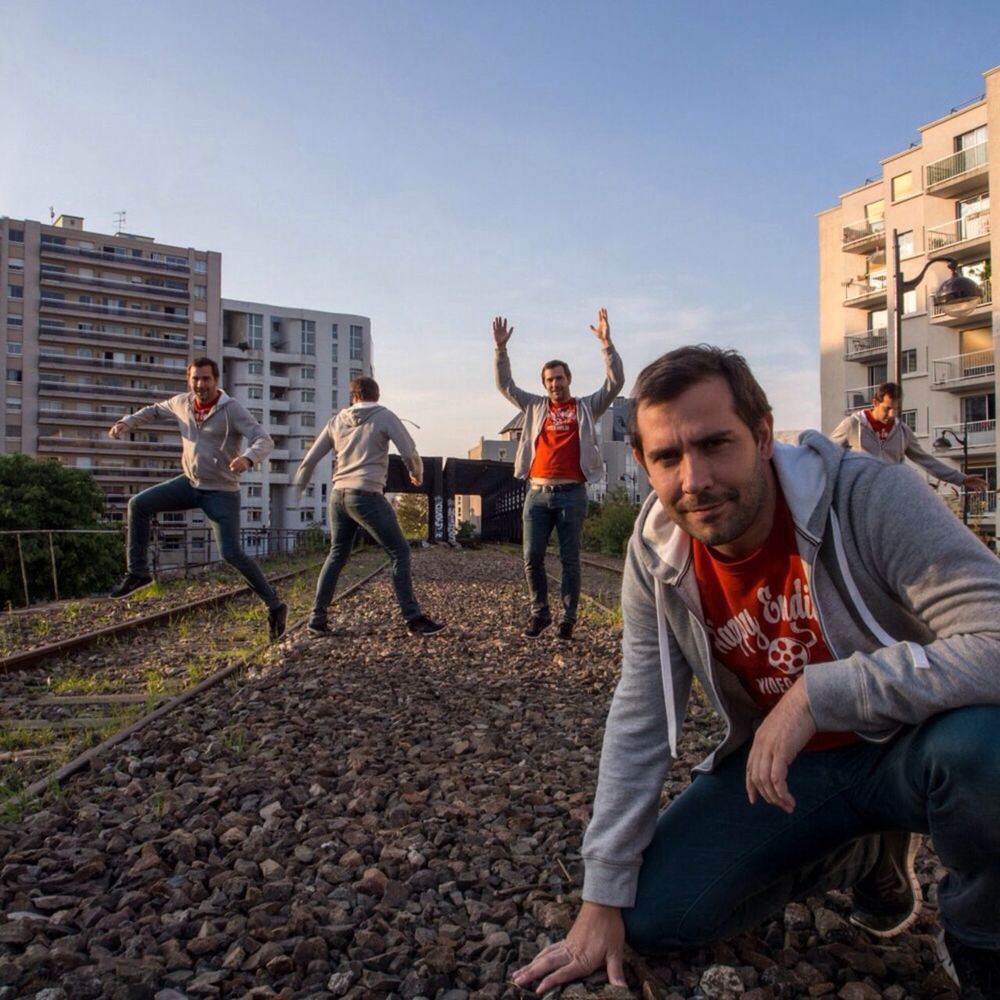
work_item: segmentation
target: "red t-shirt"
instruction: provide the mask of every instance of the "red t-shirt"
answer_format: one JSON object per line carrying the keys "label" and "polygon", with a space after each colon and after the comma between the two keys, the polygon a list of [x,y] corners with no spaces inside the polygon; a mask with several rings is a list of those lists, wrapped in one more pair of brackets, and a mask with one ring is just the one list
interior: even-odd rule
{"label": "red t-shirt", "polygon": [[221,395],[219,392],[214,399],[207,403],[202,404],[196,395],[192,397],[193,411],[196,422],[200,428],[200,426],[215,406]]}
{"label": "red t-shirt", "polygon": [[576,399],[572,399],[563,405],[548,404],[548,412],[535,442],[535,452],[528,475],[533,478],[575,480],[583,482],[585,478],[582,473],[580,461],[579,425],[577,419]]}
{"label": "red t-shirt", "polygon": [[875,418],[871,410],[865,410],[864,414],[871,428],[881,442],[884,442],[888,436],[893,426],[894,420],[887,422],[880,421]]}
{"label": "red t-shirt", "polygon": [[[707,629],[715,658],[735,674],[748,694],[766,715],[796,680],[806,664],[829,662],[834,658],[825,643],[811,597],[807,577],[795,543],[794,526],[789,509],[779,489],[773,526],[766,543],[747,556],[736,561],[726,560],[697,540],[692,541],[693,567],[699,589]],[[852,743],[859,739],[852,733],[817,733],[806,746],[806,750],[827,749]]]}

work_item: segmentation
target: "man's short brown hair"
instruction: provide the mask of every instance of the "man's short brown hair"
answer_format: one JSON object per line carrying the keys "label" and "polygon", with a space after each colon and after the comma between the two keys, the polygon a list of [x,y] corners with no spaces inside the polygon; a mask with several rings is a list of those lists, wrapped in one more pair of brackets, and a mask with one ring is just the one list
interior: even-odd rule
{"label": "man's short brown hair", "polygon": [[875,387],[872,398],[874,402],[880,402],[887,395],[897,401],[900,397],[900,388],[898,384],[894,382],[884,382]]}
{"label": "man's short brown hair", "polygon": [[202,367],[210,367],[213,373],[213,378],[219,379],[220,371],[218,364],[213,359],[206,357],[201,357],[190,361],[186,369],[186,376],[190,376],[191,370]]}
{"label": "man's short brown hair", "polygon": [[763,390],[754,377],[744,357],[738,351],[702,344],[682,347],[661,356],[642,370],[636,381],[629,418],[628,428],[633,447],[641,453],[642,446],[637,424],[637,414],[641,406],[670,402],[695,385],[714,377],[722,377],[730,388],[735,412],[757,438],[761,423],[772,409]]}
{"label": "man's short brown hair", "polygon": [[555,359],[547,362],[542,366],[541,373],[541,378],[544,384],[545,371],[554,368],[561,367],[564,369],[567,379],[571,380],[572,376],[568,364],[561,360]]}
{"label": "man's short brown hair", "polygon": [[357,397],[360,401],[377,402],[380,396],[380,391],[377,382],[372,378],[368,376],[361,376],[352,380],[349,385],[349,391],[351,398]]}

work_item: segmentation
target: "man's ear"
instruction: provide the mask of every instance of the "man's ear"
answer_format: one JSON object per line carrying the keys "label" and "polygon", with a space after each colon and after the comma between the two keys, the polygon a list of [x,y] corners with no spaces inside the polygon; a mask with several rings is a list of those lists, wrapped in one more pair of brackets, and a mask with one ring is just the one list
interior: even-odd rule
{"label": "man's ear", "polygon": [[759,450],[762,458],[769,461],[773,454],[774,447],[773,414],[768,413],[760,422],[756,436]]}
{"label": "man's ear", "polygon": [[637,462],[648,475],[648,471],[642,451],[638,448],[632,446],[632,453]]}

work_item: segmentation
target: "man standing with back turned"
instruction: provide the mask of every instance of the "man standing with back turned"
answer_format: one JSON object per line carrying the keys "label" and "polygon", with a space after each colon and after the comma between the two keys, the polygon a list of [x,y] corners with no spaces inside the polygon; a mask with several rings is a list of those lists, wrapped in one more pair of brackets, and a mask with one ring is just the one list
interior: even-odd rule
{"label": "man standing with back turned", "polygon": [[612,343],[606,309],[601,308],[592,331],[602,345],[606,376],[601,388],[589,396],[576,398],[570,394],[571,373],[565,361],[551,360],[542,367],[541,377],[547,396],[530,393],[514,385],[506,345],[514,330],[502,316],[493,319],[496,385],[503,396],[524,412],[524,425],[515,456],[514,476],[530,480],[523,511],[523,547],[526,578],[531,601],[531,618],[522,635],[536,639],[551,623],[544,555],[553,527],[557,534],[562,571],[561,590],[562,613],[558,637],[570,640],[577,617],[581,578],[579,550],[583,524],[587,510],[586,482],[600,478],[603,468],[596,437],[596,421],[609,408],[624,384],[623,364]]}
{"label": "man standing with back turned", "polygon": [[[264,460],[273,448],[273,440],[243,406],[218,387],[219,367],[214,360],[203,357],[190,362],[187,373],[190,391],[146,407],[117,421],[107,432],[113,438],[158,420],[175,420],[182,436],[182,475],[149,488],[132,497],[128,505],[128,559],[126,576],[109,594],[121,598],[151,582],[148,563],[148,544],[152,517],[161,512],[201,509],[213,527],[222,558],[242,574],[252,589],[267,607],[270,639],[276,640],[284,633],[287,609],[257,564],[243,552],[240,543],[240,507],[239,474]],[[244,438],[248,445],[241,449]]]}
{"label": "man standing with back turned", "polygon": [[849,414],[834,430],[830,438],[845,448],[866,452],[886,463],[902,463],[905,457],[923,468],[933,477],[973,491],[989,490],[989,484],[979,476],[968,475],[931,455],[918,444],[911,428],[897,416],[899,408],[899,385],[887,381],[874,389],[871,407]]}
{"label": "man standing with back turned", "polygon": [[[540,979],[539,992],[606,966],[611,982],[623,984],[623,943],[649,954],[725,940],[778,912],[789,901],[834,888],[854,889],[853,923],[881,937],[893,936],[910,925],[921,903],[912,868],[912,832],[931,833],[945,874],[937,889],[941,958],[969,1000],[1000,996],[1000,628],[1000,563],[904,465],[879,463],[840,448],[818,432],[806,432],[797,447],[774,442],[769,402],[740,354],[702,346],[679,348],[647,366],[636,383],[631,441],[655,491],[643,506],[631,540],[623,584],[623,667],[606,725],[593,817],[584,838],[584,904],[567,938],[546,948],[513,978],[520,987]],[[726,724],[721,742],[697,768],[693,782],[657,817],[659,798],[694,679]]]}
{"label": "man standing with back turned", "polygon": [[446,627],[423,614],[413,590],[410,566],[410,548],[392,508],[383,495],[387,479],[390,443],[396,446],[415,486],[421,485],[423,466],[412,438],[394,412],[379,404],[380,390],[375,379],[363,375],[350,382],[350,406],[337,413],[318,436],[296,472],[293,482],[300,491],[306,487],[320,458],[333,450],[334,460],[328,515],[331,534],[331,549],[318,577],[314,601],[307,627],[311,635],[328,636],[333,634],[328,624],[328,610],[341,571],[348,560],[359,528],[370,533],[391,559],[391,577],[396,599],[410,635],[431,636]]}

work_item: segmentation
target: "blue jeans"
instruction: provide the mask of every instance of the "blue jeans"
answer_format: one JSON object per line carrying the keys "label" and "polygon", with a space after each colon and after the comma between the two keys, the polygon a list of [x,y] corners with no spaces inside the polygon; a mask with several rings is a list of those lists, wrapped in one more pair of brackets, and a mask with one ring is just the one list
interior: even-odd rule
{"label": "blue jeans", "polygon": [[130,575],[149,577],[148,552],[151,520],[157,513],[201,509],[212,524],[216,541],[223,559],[244,576],[251,588],[270,610],[279,607],[281,600],[257,564],[243,552],[240,543],[240,495],[238,491],[204,490],[196,488],[182,475],[149,488],[133,496],[128,503],[128,543],[127,566]]}
{"label": "blue jeans", "polygon": [[935,850],[948,873],[938,886],[939,916],[943,926],[959,940],[974,947],[1000,948],[1000,706],[973,706],[945,712],[904,731],[887,745],[863,743],[827,751],[800,753],[789,770],[789,786],[797,805],[790,815],[759,800],[751,807],[743,785],[748,746],[726,758],[714,773],[699,776],[659,817],[654,838],[643,857],[635,906],[623,911],[627,938],[639,952],[654,953],[722,940],[760,923],[795,898],[854,885],[874,863],[878,831],[902,830],[931,834]]}
{"label": "blue jeans", "polygon": [[400,528],[392,507],[381,493],[350,489],[344,490],[336,489],[331,492],[329,503],[329,521],[331,533],[331,549],[319,575],[309,625],[326,625],[328,607],[333,597],[339,575],[350,556],[358,527],[364,528],[385,551],[391,561],[391,577],[396,598],[405,620],[411,621],[421,616],[421,610],[413,592],[410,568],[410,547]]}
{"label": "blue jeans", "polygon": [[531,612],[533,617],[550,617],[548,598],[548,585],[545,568],[545,553],[552,530],[556,530],[562,571],[561,580],[562,620],[575,624],[581,584],[580,540],[587,511],[587,497],[585,484],[580,483],[549,487],[529,487],[523,508],[523,550],[526,579],[531,601]]}

